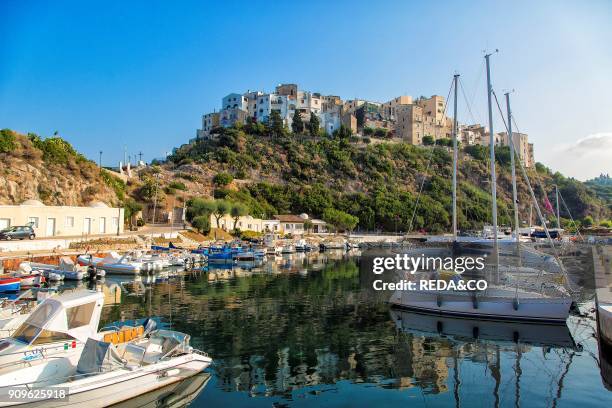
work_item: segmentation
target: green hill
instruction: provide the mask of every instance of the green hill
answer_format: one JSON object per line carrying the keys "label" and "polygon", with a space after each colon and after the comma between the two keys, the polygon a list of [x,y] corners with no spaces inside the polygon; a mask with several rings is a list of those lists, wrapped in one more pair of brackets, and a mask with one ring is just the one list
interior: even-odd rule
{"label": "green hill", "polygon": [[[245,202],[254,216],[268,217],[278,213],[307,213],[315,217],[323,217],[326,209],[331,208],[358,216],[360,229],[377,229],[402,231],[424,229],[437,232],[450,230],[452,159],[448,141],[438,141],[442,146],[424,147],[388,140],[358,138],[343,131],[330,136],[293,135],[283,128],[271,129],[261,124],[250,124],[229,129],[218,129],[219,136],[214,140],[200,140],[177,149],[162,166],[166,171],[181,173],[187,169],[212,186],[210,193],[216,197]],[[490,221],[490,209],[488,147],[470,146],[460,151],[459,160],[458,222],[461,229],[477,229]],[[535,169],[529,169],[529,176],[541,205],[546,193],[554,204],[553,183],[557,185],[573,217],[579,219],[589,216],[596,220],[610,219],[610,206],[581,182],[551,171],[539,163]],[[508,148],[498,148],[497,152],[498,170],[498,211],[500,224],[511,225],[511,200],[510,157]],[[527,221],[530,201],[526,183],[520,178],[518,186],[522,220]],[[570,218],[566,210],[562,207],[561,218]],[[229,179],[233,179],[229,186],[224,186]],[[424,179],[423,192],[418,194]],[[216,184],[213,179],[216,174],[219,180]]]}

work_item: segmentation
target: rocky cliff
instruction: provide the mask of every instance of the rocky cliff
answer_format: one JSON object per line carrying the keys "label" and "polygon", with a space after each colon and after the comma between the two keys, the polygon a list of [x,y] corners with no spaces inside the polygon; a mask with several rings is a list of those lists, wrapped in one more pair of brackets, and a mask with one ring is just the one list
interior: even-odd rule
{"label": "rocky cliff", "polygon": [[18,204],[29,199],[37,199],[48,205],[85,205],[92,201],[102,201],[109,204],[116,204],[118,200],[117,193],[105,179],[96,165],[79,154],[69,144],[59,137],[43,139],[33,134],[23,135],[4,129],[0,135],[0,204]]}

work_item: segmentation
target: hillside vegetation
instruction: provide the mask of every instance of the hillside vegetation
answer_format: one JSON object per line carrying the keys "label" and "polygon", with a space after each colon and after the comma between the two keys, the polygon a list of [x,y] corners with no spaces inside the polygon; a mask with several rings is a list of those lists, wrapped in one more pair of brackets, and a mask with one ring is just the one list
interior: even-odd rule
{"label": "hillside vegetation", "polygon": [[[282,127],[266,126],[259,123],[218,130],[219,136],[216,140],[199,140],[176,150],[162,166],[165,170],[180,174],[188,173],[210,186],[210,192],[215,198],[246,203],[253,216],[268,217],[278,213],[307,213],[315,217],[323,217],[327,209],[331,208],[359,217],[358,228],[370,230],[403,231],[423,229],[436,232],[449,230],[451,221],[451,200],[452,154],[447,140],[438,141],[439,145],[431,147],[415,146],[400,142],[357,138],[344,129],[331,136],[292,134]],[[488,148],[480,146],[468,146],[460,152],[458,206],[458,222],[461,229],[475,229],[490,221],[490,208]],[[610,205],[599,198],[581,182],[556,173],[539,164],[529,171],[529,177],[541,205],[546,194],[554,204],[553,184],[559,185],[560,192],[574,218],[582,219],[588,216],[598,221],[610,219]],[[497,152],[499,224],[511,225],[511,200],[510,155],[508,148],[499,148]],[[519,201],[523,220],[527,220],[530,200],[527,186],[521,176],[519,180]],[[569,218],[569,214],[562,205],[561,218]],[[421,183],[423,190],[419,198]]]}
{"label": "hillside vegetation", "polygon": [[[126,207],[126,216],[157,200],[157,208],[167,208],[193,203],[195,198],[214,198],[231,204],[235,211],[246,212],[256,217],[269,218],[282,213],[303,213],[332,222],[340,229],[357,227],[362,230],[407,231],[425,230],[433,232],[449,231],[451,224],[451,194],[452,158],[448,140],[438,141],[438,145],[422,147],[385,139],[357,138],[344,128],[332,135],[291,133],[281,125],[255,123],[228,129],[218,129],[219,137],[211,141],[202,140],[180,147],[163,163],[157,163],[142,170],[126,184],[76,152],[70,144],[56,136],[44,139],[34,134],[22,135],[6,129],[0,133],[0,204],[18,204],[27,199],[38,199],[49,205],[84,205],[97,200]],[[477,229],[490,222],[490,208],[488,147],[468,146],[461,150],[458,179],[458,219],[460,230]],[[609,222],[611,211],[610,201],[600,197],[585,184],[551,171],[539,163],[528,174],[541,205],[545,194],[554,205],[554,184],[559,185],[560,192],[573,217],[589,225]],[[507,147],[497,150],[499,223],[510,226],[512,210],[511,204],[510,157]],[[528,220],[530,198],[525,181],[519,176],[519,200],[522,220]],[[566,227],[569,214],[562,204],[561,218]]]}
{"label": "hillside vegetation", "polygon": [[93,201],[101,201],[111,204],[117,204],[123,197],[121,191],[125,189],[121,180],[116,179],[105,172],[101,172],[98,166],[77,152],[68,142],[57,136],[44,139],[34,134],[22,135],[4,128],[0,133],[0,204],[19,204],[28,199],[37,199],[48,205],[85,205]]}

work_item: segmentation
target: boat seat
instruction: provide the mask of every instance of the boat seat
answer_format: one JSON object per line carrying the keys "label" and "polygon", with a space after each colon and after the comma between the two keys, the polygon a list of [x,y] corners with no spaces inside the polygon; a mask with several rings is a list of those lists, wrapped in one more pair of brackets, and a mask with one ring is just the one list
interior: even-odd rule
{"label": "boat seat", "polygon": [[146,349],[143,347],[133,344],[126,344],[123,353],[122,358],[126,363],[126,365],[134,365],[138,366],[142,364],[145,355]]}
{"label": "boat seat", "polygon": [[157,362],[162,355],[163,355],[163,351],[164,339],[160,338],[152,338],[147,345],[145,355],[144,354],[143,362],[150,364]]}
{"label": "boat seat", "polygon": [[140,337],[144,334],[144,328],[142,325],[137,327],[127,326],[122,326],[119,330],[105,334],[103,338],[104,342],[109,342],[115,344],[115,345],[130,341]]}

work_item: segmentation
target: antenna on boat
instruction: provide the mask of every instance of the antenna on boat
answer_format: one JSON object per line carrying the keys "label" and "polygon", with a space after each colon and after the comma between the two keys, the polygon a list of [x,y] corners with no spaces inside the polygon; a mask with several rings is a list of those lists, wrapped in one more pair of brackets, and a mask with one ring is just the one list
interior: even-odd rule
{"label": "antenna on boat", "polygon": [[457,98],[458,82],[459,74],[455,74],[453,79],[454,93],[454,106],[453,129],[453,167],[452,190],[452,206],[453,228],[453,235],[455,242],[457,239],[457,163],[458,159],[457,144],[457,128],[458,124],[457,115]]}
{"label": "antenna on boat", "polygon": [[492,97],[492,91],[490,68],[490,56],[499,51],[496,48],[495,52],[491,53],[485,55],[487,79],[488,114],[489,120],[490,145],[491,177],[492,212],[492,220],[494,231],[493,235],[494,241],[494,252],[496,264],[496,268],[497,270],[499,261],[498,256],[499,253],[498,244],[497,203],[496,181],[495,160],[495,136],[493,126]]}
{"label": "antenna on boat", "polygon": [[512,114],[510,104],[510,91],[505,93],[506,98],[508,125],[508,135],[510,151],[511,161],[512,196],[513,198],[514,222],[514,233],[516,241],[516,248],[518,261],[518,265],[521,266],[520,242],[519,241],[519,226],[518,203],[516,179],[515,160],[515,151],[512,128]]}

